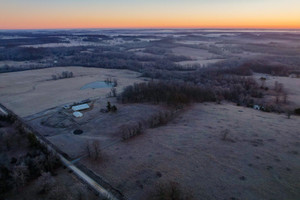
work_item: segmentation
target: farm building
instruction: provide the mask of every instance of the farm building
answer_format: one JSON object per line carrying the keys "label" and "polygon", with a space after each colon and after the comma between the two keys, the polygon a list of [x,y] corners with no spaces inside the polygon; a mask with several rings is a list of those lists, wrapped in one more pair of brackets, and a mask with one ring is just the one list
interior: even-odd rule
{"label": "farm building", "polygon": [[63,108],[66,109],[70,109],[70,105],[64,105]]}
{"label": "farm building", "polygon": [[80,104],[82,105],[72,106],[72,110],[76,112],[77,111],[85,110],[90,108],[88,104]]}
{"label": "farm building", "polygon": [[83,114],[80,112],[73,112],[73,116],[77,118],[83,117]]}
{"label": "farm building", "polygon": [[290,74],[289,77],[292,78],[300,78],[300,74],[292,73],[294,74]]}

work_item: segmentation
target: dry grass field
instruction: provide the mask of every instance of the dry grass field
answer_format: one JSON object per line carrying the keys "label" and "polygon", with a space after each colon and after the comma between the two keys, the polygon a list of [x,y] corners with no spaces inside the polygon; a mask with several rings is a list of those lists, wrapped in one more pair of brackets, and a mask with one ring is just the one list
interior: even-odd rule
{"label": "dry grass field", "polygon": [[[72,67],[54,67],[56,68],[51,68],[18,72],[0,74],[0,98],[2,103],[17,114],[23,117],[37,113],[47,109],[65,104],[79,101],[93,97],[105,97],[109,92],[111,88],[104,88],[80,90],[84,85],[97,81],[103,81],[107,78],[117,79],[118,83],[117,90],[122,90],[123,87],[133,84],[133,83],[143,81],[143,79],[138,78],[139,74],[128,70],[106,69],[94,68]],[[62,72],[64,71],[72,71],[74,75],[74,78],[56,80],[52,80],[51,76]]]}
{"label": "dry grass field", "polygon": [[288,96],[287,101],[288,101],[288,105],[286,106],[294,108],[296,107],[300,107],[300,79],[298,78],[282,77],[276,76],[272,76],[261,74],[254,74],[254,78],[260,83],[260,80],[258,80],[262,77],[266,77],[267,78],[265,84],[266,87],[273,88],[275,87],[275,82],[282,83],[283,85],[283,89],[287,92]]}
{"label": "dry grass field", "polygon": [[102,151],[104,159],[98,162],[92,162],[87,159],[81,161],[86,165],[102,176],[131,199],[144,199],[146,194],[150,192],[157,183],[167,181],[176,181],[192,192],[196,199],[295,199],[300,199],[300,134],[299,130],[300,118],[295,116],[289,119],[283,114],[266,113],[247,108],[235,106],[231,104],[199,104],[191,107],[181,116],[175,119],[166,126],[147,130],[147,132],[127,142],[118,143]]}

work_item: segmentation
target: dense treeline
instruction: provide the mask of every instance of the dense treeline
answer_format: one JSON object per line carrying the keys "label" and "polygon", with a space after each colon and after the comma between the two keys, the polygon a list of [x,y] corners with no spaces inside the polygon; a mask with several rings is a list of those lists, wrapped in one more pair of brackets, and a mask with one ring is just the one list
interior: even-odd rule
{"label": "dense treeline", "polygon": [[128,86],[119,97],[119,100],[124,103],[138,103],[142,102],[161,103],[165,103],[169,105],[175,105],[186,104],[194,102],[221,101],[223,99],[250,106],[249,104],[253,104],[253,98],[260,98],[264,95],[260,91],[258,84],[251,78],[246,78],[234,76],[215,76],[214,78],[209,80],[208,77],[204,80],[198,81],[197,83],[177,81],[153,81],[146,83],[139,83],[132,86]]}
{"label": "dense treeline", "polygon": [[60,166],[60,162],[57,156],[48,150],[43,144],[39,142],[35,135],[26,131],[25,130],[20,122],[14,117],[9,115],[10,116],[1,116],[0,121],[0,142],[1,146],[0,151],[0,198],[7,192],[13,189],[17,189],[25,185],[25,184],[38,177],[44,172],[48,172],[53,173],[55,169]]}
{"label": "dense treeline", "polygon": [[288,76],[291,70],[296,70],[296,67],[292,66],[293,65],[280,64],[280,62],[273,63],[269,61],[266,59],[259,59],[255,60],[251,59],[229,59],[227,60],[222,62],[211,64],[207,67],[211,68],[216,69],[221,73],[226,73],[244,76],[250,76],[254,73],[253,72],[257,73],[261,73],[273,75],[278,76]]}
{"label": "dense treeline", "polygon": [[283,65],[273,64],[259,62],[255,61],[257,62],[252,61],[244,64],[239,67],[241,69],[251,70],[252,71],[257,73],[261,73],[273,75],[280,76],[287,76],[289,75],[289,71],[293,69],[294,68]]}
{"label": "dense treeline", "polygon": [[162,82],[164,81],[159,82],[151,81],[153,82],[135,84],[131,86],[126,87],[120,98],[123,103],[128,103],[126,102],[133,103],[147,102],[158,103],[166,103],[170,105],[185,104],[192,102],[215,101],[215,96],[213,92],[207,88],[196,86],[191,84],[176,82]]}
{"label": "dense treeline", "polygon": [[100,46],[98,47],[67,47],[45,48],[27,48],[23,47],[7,48],[0,54],[0,61],[5,61],[9,60],[18,61],[32,61],[37,62],[36,64],[26,65],[18,64],[18,67],[10,66],[4,66],[0,67],[0,72],[9,72],[41,68],[57,66],[77,66],[96,67],[118,69],[127,69],[142,72],[152,69],[181,70],[185,70],[185,67],[174,63],[180,61],[191,60],[188,57],[169,54],[164,55],[160,57],[145,55],[138,55],[133,52],[125,51],[120,47],[114,47]]}
{"label": "dense treeline", "polygon": [[2,51],[0,55],[0,61],[10,60],[17,61],[37,60],[43,58],[46,52],[45,53],[44,49],[32,48],[19,47],[17,48],[7,48],[4,50],[0,50]]}
{"label": "dense treeline", "polygon": [[66,47],[46,48],[42,47],[38,48],[30,47],[15,47],[13,48],[6,48],[1,50],[0,59],[0,61],[10,60],[15,61],[24,61],[37,60],[44,59],[50,57],[54,60],[55,59],[62,58],[66,56],[72,56],[79,53],[87,48],[83,47]]}
{"label": "dense treeline", "polygon": [[60,38],[62,37],[57,37],[39,36],[41,37],[36,37],[20,38],[4,39],[0,39],[0,46],[7,47],[14,47],[22,45],[34,45],[39,44],[56,43],[67,43],[69,42]]}

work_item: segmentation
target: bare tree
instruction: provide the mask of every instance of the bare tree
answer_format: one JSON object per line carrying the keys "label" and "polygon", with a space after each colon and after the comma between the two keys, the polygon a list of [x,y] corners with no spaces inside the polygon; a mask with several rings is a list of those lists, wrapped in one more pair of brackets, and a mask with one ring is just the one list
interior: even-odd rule
{"label": "bare tree", "polygon": [[265,77],[261,77],[260,79],[261,83],[261,88],[264,88],[266,80],[266,78]]}
{"label": "bare tree", "polygon": [[283,98],[283,102],[286,103],[287,99],[287,95],[284,91],[284,88],[282,83],[278,83],[276,80],[274,88],[275,92],[275,100],[276,104],[279,104],[280,102],[280,97],[282,94]]}
{"label": "bare tree", "polygon": [[12,145],[13,145],[14,141],[13,142],[12,134],[7,132],[6,130],[3,130],[1,134],[2,136],[1,138],[3,142],[4,143],[7,150],[10,150]]}
{"label": "bare tree", "polygon": [[95,141],[92,143],[93,151],[94,156],[93,156],[95,160],[98,160],[99,156],[100,158],[100,153],[101,153],[99,141]]}
{"label": "bare tree", "polygon": [[116,97],[117,95],[116,88],[115,87],[111,89],[111,95],[112,97]]}
{"label": "bare tree", "polygon": [[50,152],[47,156],[46,154],[45,165],[46,169],[50,171],[51,172],[53,172],[54,169],[61,164],[59,161],[58,156],[52,152]]}
{"label": "bare tree", "polygon": [[57,80],[57,75],[52,75],[52,79],[55,80]]}
{"label": "bare tree", "polygon": [[229,131],[230,130],[226,129],[222,131],[222,140],[225,141],[227,140],[227,137],[229,133]]}
{"label": "bare tree", "polygon": [[99,141],[98,141],[94,140],[96,141],[91,142],[93,143],[87,142],[86,146],[86,150],[89,158],[93,158],[94,160],[98,160],[101,156],[101,152],[100,145]]}
{"label": "bare tree", "polygon": [[275,84],[274,88],[277,93],[281,93],[283,89],[283,84],[278,82],[279,81],[275,81]]}
{"label": "bare tree", "polygon": [[192,193],[186,189],[181,187],[177,182],[171,182],[173,181],[166,183],[160,183],[156,186],[155,191],[151,192],[151,193],[147,199],[150,200],[190,200],[194,199]]}
{"label": "bare tree", "polygon": [[27,166],[24,166],[26,165],[22,163],[22,165],[17,166],[16,165],[13,169],[12,177],[15,185],[16,187],[17,188],[21,186],[24,186],[26,182],[28,175],[29,174]]}
{"label": "bare tree", "polygon": [[65,200],[69,200],[73,199],[70,193],[71,192],[68,192],[66,187],[64,185],[60,184],[57,185],[50,191],[49,196],[49,200],[57,200],[61,199]]}
{"label": "bare tree", "polygon": [[286,112],[288,120],[289,118],[290,120],[292,113],[292,111],[291,110],[287,110]]}
{"label": "bare tree", "polygon": [[275,96],[275,103],[278,104],[280,100],[280,96],[279,93],[276,93]]}
{"label": "bare tree", "polygon": [[107,97],[117,97],[117,92],[115,87],[111,88],[111,90],[108,94]]}
{"label": "bare tree", "polygon": [[76,191],[76,199],[81,200],[88,199],[88,196],[87,189],[83,184],[79,183],[77,183],[77,184],[73,186],[72,190],[75,191]]}
{"label": "bare tree", "polygon": [[87,142],[86,145],[86,151],[88,155],[88,157],[91,157],[91,151],[89,142]]}
{"label": "bare tree", "polygon": [[114,79],[113,82],[113,87],[117,87],[118,86],[118,82],[117,79]]}
{"label": "bare tree", "polygon": [[37,183],[37,187],[38,193],[48,193],[55,185],[55,181],[53,177],[51,176],[50,172],[44,173],[46,172],[42,173],[40,177],[38,178]]}
{"label": "bare tree", "polygon": [[287,104],[285,103],[287,103],[288,95],[286,92],[283,92],[283,103]]}

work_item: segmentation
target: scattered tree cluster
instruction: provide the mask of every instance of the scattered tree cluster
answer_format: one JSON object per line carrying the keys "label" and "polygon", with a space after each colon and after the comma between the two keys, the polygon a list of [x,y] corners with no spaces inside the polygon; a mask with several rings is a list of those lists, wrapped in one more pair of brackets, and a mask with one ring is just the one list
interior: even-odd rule
{"label": "scattered tree cluster", "polygon": [[69,78],[73,78],[74,74],[73,76],[73,72],[69,71],[64,71],[60,74],[52,75],[52,80],[55,80]]}
{"label": "scattered tree cluster", "polygon": [[158,113],[153,115],[148,119],[145,121],[136,123],[128,124],[124,125],[120,127],[122,140],[127,140],[138,135],[142,134],[145,129],[148,128],[153,128],[167,124],[168,122],[174,118],[176,111],[162,111]]}
{"label": "scattered tree cluster", "polygon": [[106,78],[104,82],[107,84],[114,86],[112,87],[117,87],[118,86],[118,82],[117,79],[113,79],[112,81],[112,78]]}
{"label": "scattered tree cluster", "polygon": [[120,127],[121,131],[121,134],[122,140],[127,140],[135,136],[142,134],[143,128],[144,128],[141,122],[138,123],[131,124],[127,124]]}
{"label": "scattered tree cluster", "polygon": [[115,105],[111,105],[111,103],[109,102],[107,102],[107,107],[106,105],[107,110],[106,108],[107,112],[117,112],[117,107]]}
{"label": "scattered tree cluster", "polygon": [[108,95],[108,97],[117,97],[117,91],[115,87],[111,88],[111,90]]}

